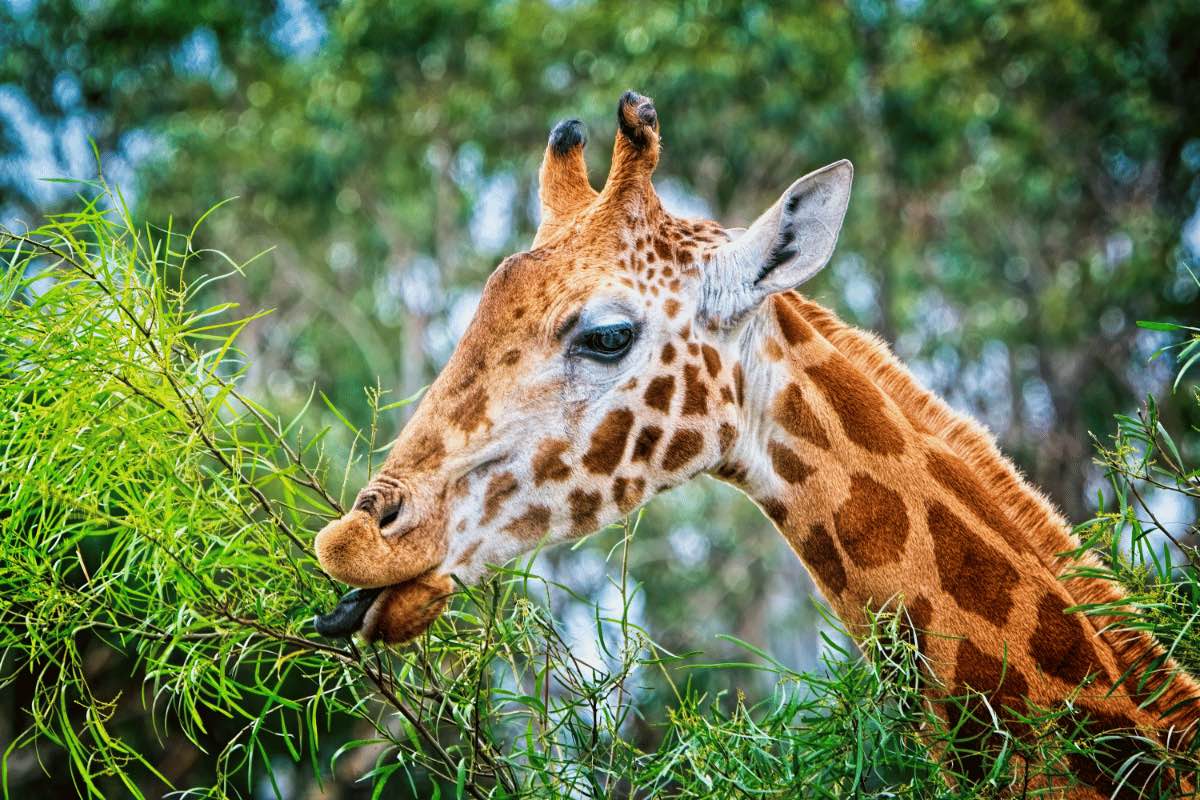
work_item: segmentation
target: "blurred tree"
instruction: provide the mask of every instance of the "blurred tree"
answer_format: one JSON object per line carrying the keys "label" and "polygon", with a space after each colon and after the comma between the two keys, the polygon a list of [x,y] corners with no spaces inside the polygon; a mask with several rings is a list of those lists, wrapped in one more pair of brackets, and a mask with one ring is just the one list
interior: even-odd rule
{"label": "blurred tree", "polygon": [[[1084,514],[1089,470],[1086,433],[1148,377],[1136,366],[1152,341],[1132,332],[1132,318],[1194,315],[1195,289],[1183,269],[1197,258],[1181,237],[1196,208],[1200,162],[1200,10],[1190,2],[1089,4],[810,2],[783,9],[768,3],[648,3],[632,16],[618,3],[462,2],[316,4],[299,0],[268,8],[210,1],[181,10],[168,4],[12,4],[1,12],[5,40],[0,76],[8,100],[6,205],[28,215],[46,195],[20,184],[37,165],[81,168],[66,152],[82,130],[136,171],[137,196],[182,215],[238,195],[237,211],[212,228],[213,237],[276,249],[241,300],[280,309],[250,340],[263,384],[286,401],[315,379],[334,399],[354,398],[364,382],[410,392],[424,384],[469,316],[479,283],[500,255],[524,245],[533,226],[536,163],[547,129],[559,116],[579,115],[591,124],[594,176],[603,176],[613,98],[628,84],[652,93],[663,111],[667,150],[659,179],[681,207],[744,223],[792,177],[843,155],[854,159],[860,176],[848,230],[834,270],[809,290],[891,341],[932,386],[988,422],[1021,463],[1075,516]],[[58,131],[63,157],[39,162],[18,121],[18,94]]]}

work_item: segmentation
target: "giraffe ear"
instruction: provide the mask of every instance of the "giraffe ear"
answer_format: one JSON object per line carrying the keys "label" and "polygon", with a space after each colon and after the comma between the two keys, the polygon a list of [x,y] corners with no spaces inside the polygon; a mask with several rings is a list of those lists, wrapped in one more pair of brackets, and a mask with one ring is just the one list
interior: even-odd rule
{"label": "giraffe ear", "polygon": [[706,266],[701,311],[721,323],[736,321],[770,294],[793,288],[810,279],[824,267],[833,253],[848,204],[853,176],[853,166],[847,159],[824,167],[798,180],[742,234],[719,248]]}

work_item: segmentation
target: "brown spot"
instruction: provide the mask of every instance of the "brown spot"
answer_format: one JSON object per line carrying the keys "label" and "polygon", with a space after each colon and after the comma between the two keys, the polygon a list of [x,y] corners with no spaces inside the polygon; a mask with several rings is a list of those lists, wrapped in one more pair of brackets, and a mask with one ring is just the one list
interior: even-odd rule
{"label": "brown spot", "polygon": [[727,481],[738,484],[744,483],[748,473],[748,469],[741,461],[734,461],[719,465],[715,472],[717,476]]}
{"label": "brown spot", "polygon": [[475,382],[479,376],[483,374],[486,365],[484,352],[477,351],[470,355],[464,355],[461,365],[452,374],[457,375],[457,383],[453,385],[455,394],[465,393]]}
{"label": "brown spot", "polygon": [[663,238],[656,238],[654,241],[654,252],[665,262],[671,261],[673,257],[672,251],[670,246]]}
{"label": "brown spot", "polygon": [[833,598],[840,595],[847,585],[847,578],[842,559],[832,538],[822,524],[812,524],[808,537],[803,540],[800,547],[800,556]]}
{"label": "brown spot", "polygon": [[665,413],[669,411],[670,404],[675,388],[675,378],[670,375],[663,375],[654,378],[648,385],[644,395],[644,399],[647,406]]}
{"label": "brown spot", "polygon": [[708,387],[700,378],[700,367],[695,364],[685,364],[684,369],[684,376],[685,388],[682,412],[683,416],[692,415],[704,415],[708,413],[707,399]]}
{"label": "brown spot", "polygon": [[760,505],[769,518],[773,520],[777,525],[781,526],[785,524],[788,516],[787,508],[779,499],[770,498],[759,501]]}
{"label": "brown spot", "polygon": [[668,287],[672,292],[676,292],[680,291],[681,287],[681,281],[677,278],[673,278],[668,285]]}
{"label": "brown spot", "polygon": [[520,320],[524,316],[526,312],[526,308],[523,306],[519,306],[514,308],[512,314],[514,320]]}
{"label": "brown spot", "polygon": [[482,544],[483,539],[478,539],[471,544],[465,549],[460,557],[455,561],[455,566],[460,567],[469,564],[471,559]]}
{"label": "brown spot", "polygon": [[1025,545],[1021,536],[1010,523],[1000,508],[970,472],[966,464],[953,455],[930,451],[925,455],[930,473],[941,485],[949,490],[962,504],[982,521],[1002,536],[1016,552],[1025,551]]}
{"label": "brown spot", "polygon": [[662,468],[669,472],[676,471],[696,457],[703,449],[704,442],[702,434],[696,430],[684,428],[675,433],[668,444],[663,457]]}
{"label": "brown spot", "polygon": [[1006,706],[1018,711],[1024,711],[1024,699],[1028,694],[1028,682],[1007,660],[984,652],[966,637],[958,642],[955,663],[955,675],[958,683],[984,695],[996,706]]}
{"label": "brown spot", "polygon": [[566,440],[550,438],[541,442],[532,460],[532,465],[535,485],[539,486],[548,481],[563,481],[569,477],[571,470],[561,457],[570,448],[570,442]]}
{"label": "brown spot", "polygon": [[722,455],[730,448],[736,436],[736,428],[728,422],[722,422],[719,427],[718,438],[720,450]]}
{"label": "brown spot", "polygon": [[631,377],[626,383],[621,386],[621,391],[631,391],[637,387],[639,382],[637,377]]}
{"label": "brown spot", "polygon": [[728,386],[720,386],[719,393],[720,397],[723,404],[734,404],[734,397],[732,389]]}
{"label": "brown spot", "polygon": [[514,475],[510,472],[493,475],[488,484],[484,496],[484,512],[480,520],[480,525],[486,525],[495,517],[506,500],[518,490],[518,483]]}
{"label": "brown spot", "polygon": [[744,403],[744,374],[740,362],[735,362],[732,372],[734,382],[734,386],[737,404],[741,407]]}
{"label": "brown spot", "polygon": [[901,431],[891,420],[883,396],[878,389],[842,356],[836,354],[821,364],[806,368],[807,373],[814,381],[838,414],[846,434],[854,443],[871,452],[888,455],[902,454],[905,445]]}
{"label": "brown spot", "polygon": [[662,351],[661,359],[664,364],[670,364],[674,360],[676,352],[674,346],[669,342],[664,344]]}
{"label": "brown spot", "polygon": [[855,473],[851,477],[849,498],[834,513],[834,523],[841,545],[852,563],[869,568],[899,560],[909,533],[909,519],[901,495],[863,473]]}
{"label": "brown spot", "polygon": [[423,469],[433,470],[439,467],[445,455],[444,443],[440,434],[430,430],[424,430],[416,435],[411,443],[404,447],[404,459],[410,470]]}
{"label": "brown spot", "polygon": [[646,425],[639,433],[635,441],[631,459],[634,463],[642,461],[649,462],[663,433],[662,429],[655,425]]}
{"label": "brown spot", "polygon": [[766,339],[764,346],[764,355],[768,360],[778,362],[784,357],[784,352],[775,338],[771,337]]}
{"label": "brown spot", "polygon": [[523,540],[534,540],[539,539],[547,532],[551,516],[550,508],[540,505],[529,506],[525,512],[511,521],[505,526],[504,531]]}
{"label": "brown spot", "polygon": [[591,472],[599,474],[609,474],[614,471],[622,459],[629,434],[634,421],[634,415],[629,409],[623,408],[610,411],[593,432],[589,449],[582,459],[583,465]]}
{"label": "brown spot", "polygon": [[794,345],[807,341],[812,335],[808,325],[793,305],[789,296],[785,295],[776,297],[774,304],[777,320],[782,334],[786,342],[790,345]]}
{"label": "brown spot", "polygon": [[697,356],[700,352],[700,346],[695,342],[690,342],[686,345],[688,354],[692,356]]}
{"label": "brown spot", "polygon": [[568,503],[570,508],[574,533],[588,533],[595,530],[598,526],[598,513],[602,505],[602,497],[599,491],[589,492],[581,488],[575,488],[568,494]]}
{"label": "brown spot", "polygon": [[[958,770],[975,782],[986,777],[986,767],[1003,741],[994,731],[993,712],[1012,728],[1021,726],[1004,708],[1020,713],[1024,712],[1028,686],[1026,679],[1005,660],[982,651],[967,638],[958,643],[955,660],[958,697],[949,701],[946,708],[950,729],[955,732],[954,746],[951,750],[951,758]],[[980,693],[983,697],[969,693],[967,689]]]}
{"label": "brown spot", "polygon": [[488,422],[486,411],[487,410],[488,396],[486,390],[482,387],[477,387],[469,393],[466,397],[455,409],[451,415],[454,424],[465,433],[471,433]]}
{"label": "brown spot", "polygon": [[705,344],[701,348],[704,362],[709,375],[714,378],[718,375],[721,369],[721,360],[717,351],[709,345]]}
{"label": "brown spot", "polygon": [[1006,624],[1013,604],[1011,592],[1016,586],[1020,575],[1002,554],[969,528],[943,504],[932,502],[927,511],[928,529],[933,541],[936,565],[943,588],[960,607],[998,625]]}
{"label": "brown spot", "polygon": [[500,361],[501,364],[507,366],[511,366],[517,363],[521,356],[521,350],[513,348],[505,352]]}
{"label": "brown spot", "polygon": [[1038,602],[1038,616],[1037,625],[1029,643],[1030,652],[1036,663],[1044,672],[1065,682],[1073,687],[1079,685],[1092,673],[1098,670],[1100,666],[1094,647],[1087,634],[1084,622],[1080,614],[1064,614],[1066,604],[1052,591],[1046,591]]}
{"label": "brown spot", "polygon": [[932,604],[925,595],[918,593],[911,599],[904,602],[904,611],[907,617],[906,627],[911,632],[912,640],[915,644],[919,653],[926,654],[925,635],[929,632],[932,619]]}
{"label": "brown spot", "polygon": [[773,411],[775,418],[786,431],[798,438],[802,438],[823,449],[829,449],[830,443],[826,434],[797,384],[791,383],[777,395]]}
{"label": "brown spot", "polygon": [[680,303],[673,298],[666,300],[664,304],[664,310],[668,318],[674,318],[680,309]]}
{"label": "brown spot", "polygon": [[468,495],[470,490],[470,474],[464,474],[454,481],[448,492],[448,499],[455,500],[459,499]]}
{"label": "brown spot", "polygon": [[789,448],[775,441],[771,441],[767,446],[774,470],[783,480],[794,484],[801,483],[815,471],[805,463]]}
{"label": "brown spot", "polygon": [[641,501],[644,491],[646,481],[642,478],[629,479],[621,477],[615,480],[612,487],[613,499],[622,514],[627,514],[635,508]]}

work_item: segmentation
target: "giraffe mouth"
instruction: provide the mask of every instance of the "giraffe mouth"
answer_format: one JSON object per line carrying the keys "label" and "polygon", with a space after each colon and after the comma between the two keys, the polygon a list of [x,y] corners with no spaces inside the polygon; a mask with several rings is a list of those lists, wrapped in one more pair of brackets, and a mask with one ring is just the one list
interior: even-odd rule
{"label": "giraffe mouth", "polygon": [[330,612],[316,616],[313,620],[317,633],[328,638],[349,638],[357,634],[369,642],[379,641],[389,644],[401,644],[412,640],[426,630],[445,609],[454,590],[452,578],[433,569],[412,579],[383,587],[350,589]]}
{"label": "giraffe mouth", "polygon": [[374,602],[388,587],[368,588],[355,588],[345,593],[331,611],[315,616],[313,622],[318,634],[330,638],[349,638],[362,627],[363,621]]}

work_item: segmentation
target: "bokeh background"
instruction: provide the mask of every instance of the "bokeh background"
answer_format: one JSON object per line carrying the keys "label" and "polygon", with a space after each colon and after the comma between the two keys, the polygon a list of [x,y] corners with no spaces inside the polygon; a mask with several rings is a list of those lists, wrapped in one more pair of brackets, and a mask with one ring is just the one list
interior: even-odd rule
{"label": "bokeh background", "polygon": [[[887,339],[926,384],[991,427],[1010,456],[1078,522],[1090,517],[1103,481],[1092,463],[1090,435],[1106,436],[1114,412],[1132,412],[1141,396],[1165,392],[1171,366],[1148,360],[1165,335],[1135,328],[1136,319],[1200,321],[1200,295],[1190,272],[1200,265],[1200,5],[1191,0],[1149,2],[930,0],[771,3],[716,0],[431,2],[0,0],[0,224],[17,230],[74,201],[78,186],[42,179],[95,176],[95,153],[139,220],[188,226],[214,204],[235,197],[205,221],[200,241],[243,261],[264,252],[213,298],[275,311],[244,331],[249,394],[284,413],[301,409],[315,385],[359,425],[369,421],[365,385],[405,398],[432,380],[472,316],[485,277],[504,255],[528,246],[537,222],[536,173],[547,133],[557,119],[577,115],[589,125],[593,183],[606,174],[616,97],[630,87],[654,97],[666,142],[656,184],[671,210],[746,225],[796,177],[843,156],[856,163],[855,192],[838,253],[805,292]],[[631,552],[631,575],[642,584],[635,615],[663,645],[720,658],[731,648],[715,634],[732,633],[799,669],[817,668],[823,622],[805,572],[755,508],[733,491],[704,479],[652,503]],[[611,536],[588,547],[544,555],[544,569],[583,594],[606,602]],[[160,769],[184,782],[205,770],[197,752],[169,753],[169,738]],[[593,634],[589,607],[566,600],[558,611],[586,649]],[[0,747],[20,721],[11,695],[0,709]],[[356,797],[351,774],[344,783],[294,790]],[[730,673],[730,686],[761,694],[754,673]],[[1158,518],[1185,521],[1192,509],[1165,505]],[[384,420],[386,439],[404,423],[397,410]]]}

